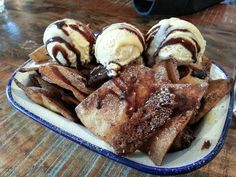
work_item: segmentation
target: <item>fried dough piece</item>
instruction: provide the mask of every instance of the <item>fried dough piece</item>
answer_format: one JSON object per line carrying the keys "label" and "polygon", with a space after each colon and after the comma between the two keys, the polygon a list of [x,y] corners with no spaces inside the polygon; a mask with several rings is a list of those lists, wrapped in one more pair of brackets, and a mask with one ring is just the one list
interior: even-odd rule
{"label": "fried dough piece", "polygon": [[209,86],[207,90],[206,94],[203,99],[201,103],[200,109],[198,111],[197,115],[192,119],[190,123],[193,124],[194,124],[200,121],[200,119],[206,115],[223,97],[229,93],[233,85],[233,79],[221,79],[217,80],[213,80],[209,81]]}
{"label": "fried dough piece", "polygon": [[[165,156],[175,139],[180,132],[182,132],[190,120],[194,113],[194,109],[200,104],[200,101],[202,97],[205,93],[207,88],[207,84],[200,84],[202,85],[197,84],[196,85],[192,85],[183,89],[181,95],[184,96],[184,93],[188,93],[187,97],[191,97],[192,106],[187,109],[186,108],[184,109],[179,109],[185,106],[183,105],[179,105],[178,110],[174,112],[170,120],[169,120],[159,129],[155,132],[154,136],[153,136],[142,146],[141,150],[147,153],[151,159],[156,165],[160,165],[162,162]],[[190,104],[185,102],[187,101],[180,100],[176,102],[178,103],[182,103],[183,101],[186,105]]]}
{"label": "fried dough piece", "polygon": [[63,89],[60,87],[51,83],[50,83],[47,81],[43,79],[39,76],[34,76],[40,86],[41,87],[46,89],[50,92],[53,93],[54,97],[57,97],[64,101],[65,103],[73,107],[77,106],[79,103],[80,102],[73,97],[65,93]]}
{"label": "fried dough piece", "polygon": [[[83,101],[76,107],[76,112],[82,123],[92,132],[113,146],[113,147],[118,154],[125,154],[132,153],[141,146],[145,141],[151,137],[157,128],[162,126],[172,113],[173,109],[177,106],[176,102],[180,100],[184,102],[185,105],[179,105],[184,109],[192,109],[194,101],[195,91],[199,91],[188,85],[181,84],[183,85],[165,84],[166,80],[160,80],[160,77],[152,70],[143,66],[130,66],[117,77],[107,82]],[[188,93],[185,94],[186,88],[193,89],[191,90],[187,89]]]}
{"label": "fried dough piece", "polygon": [[54,97],[53,93],[49,92],[47,89],[36,87],[27,87],[25,86],[16,79],[14,79],[15,82],[18,87],[21,88],[32,101],[53,111],[62,115],[66,118],[73,121],[78,121],[72,113],[66,109],[62,102],[61,102],[57,99]]}
{"label": "fried dough piece", "polygon": [[43,75],[42,76],[47,78],[57,85],[65,89],[72,91],[77,100],[81,101],[87,97],[85,96],[93,92],[92,91],[92,90],[86,87],[85,83],[86,81],[79,73],[77,70],[69,68],[63,66],[55,65],[46,65],[48,66],[39,67],[39,73]]}
{"label": "fried dough piece", "polygon": [[36,50],[29,54],[29,56],[31,59],[37,63],[45,62],[49,60],[50,58],[43,44],[42,46],[36,49]]}
{"label": "fried dough piece", "polygon": [[[104,84],[83,101],[76,107],[76,112],[82,123],[92,132],[113,146],[118,154],[124,154],[133,152],[143,143],[143,139],[148,138],[152,132],[152,130],[164,123],[171,113],[172,106],[164,108],[161,111],[158,107],[156,112],[153,108],[158,106],[149,104],[155,101],[154,97],[157,93],[150,97],[151,94],[159,87],[158,83],[162,83],[158,76],[155,76],[155,72],[146,67],[137,65],[131,65],[124,70],[119,76],[110,80]],[[159,120],[157,114],[163,111],[163,115]]]}
{"label": "fried dough piece", "polygon": [[82,101],[86,96],[90,94],[93,90],[87,87],[86,84],[86,79],[82,77],[80,73],[75,69],[70,68],[54,64],[48,64],[39,66],[27,68],[22,68],[18,71],[23,72],[27,72],[34,71],[39,72],[42,76],[43,79],[55,84],[65,89],[72,91],[77,100]]}
{"label": "fried dough piece", "polygon": [[177,69],[177,63],[175,59],[170,59],[162,61],[161,61],[154,65],[153,65],[152,69],[157,73],[158,73],[159,76],[163,78],[162,79],[170,80],[173,83],[178,83],[179,81],[179,73]]}
{"label": "fried dough piece", "polygon": [[34,67],[27,67],[21,68],[20,67],[19,72],[24,72],[22,73],[27,72],[36,71],[37,72],[41,66],[36,66]]}

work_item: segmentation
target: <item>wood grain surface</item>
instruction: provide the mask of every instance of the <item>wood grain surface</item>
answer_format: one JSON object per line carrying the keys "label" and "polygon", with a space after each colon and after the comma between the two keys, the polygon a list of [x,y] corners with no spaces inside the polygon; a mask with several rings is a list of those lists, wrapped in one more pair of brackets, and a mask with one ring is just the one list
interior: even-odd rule
{"label": "wood grain surface", "polygon": [[[138,171],[117,163],[90,151],[71,141],[49,130],[12,108],[9,104],[6,97],[5,90],[8,79],[16,68],[21,64],[28,59],[27,55],[42,44],[42,39],[43,33],[48,24],[55,20],[67,17],[77,19],[85,23],[90,23],[92,28],[97,31],[101,30],[105,26],[112,23],[125,21],[133,24],[140,28],[144,33],[154,24],[164,17],[157,16],[141,17],[136,14],[130,0],[80,0],[76,1],[70,0],[39,0],[35,1],[31,0],[5,0],[6,11],[0,15],[0,124],[0,177],[17,176],[106,176],[112,177],[119,176],[153,176]],[[236,6],[231,5],[225,4],[219,4],[192,15],[184,16],[182,18],[190,21],[197,25],[202,33],[207,42],[207,47],[206,51],[207,55],[213,59],[223,67],[227,72],[232,73],[236,58]],[[194,176],[198,177],[219,176],[236,176],[236,127],[232,125],[229,131],[224,147],[214,160],[202,168],[191,173],[185,174],[179,176]],[[235,122],[235,118],[231,121]]]}

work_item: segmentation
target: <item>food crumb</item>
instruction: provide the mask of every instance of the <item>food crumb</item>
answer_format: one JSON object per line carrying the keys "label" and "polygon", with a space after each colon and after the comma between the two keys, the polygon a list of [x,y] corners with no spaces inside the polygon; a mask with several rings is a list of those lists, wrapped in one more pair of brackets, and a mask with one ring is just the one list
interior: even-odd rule
{"label": "food crumb", "polygon": [[201,150],[208,149],[209,149],[210,145],[211,147],[211,142],[209,140],[205,140],[207,141],[204,141],[203,146],[202,144]]}

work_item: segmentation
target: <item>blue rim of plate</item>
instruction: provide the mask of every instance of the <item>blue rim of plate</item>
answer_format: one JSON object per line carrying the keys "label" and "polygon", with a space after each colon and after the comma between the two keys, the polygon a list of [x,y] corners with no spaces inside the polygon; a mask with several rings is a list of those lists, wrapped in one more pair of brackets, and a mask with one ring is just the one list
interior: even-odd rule
{"label": "blue rim of plate", "polygon": [[[164,168],[160,166],[155,167],[141,164],[133,161],[109,151],[94,145],[78,137],[69,133],[58,127],[46,121],[42,118],[34,114],[17,103],[13,98],[11,88],[12,82],[19,69],[23,67],[32,60],[28,60],[15,70],[8,82],[6,89],[6,93],[8,100],[13,107],[42,125],[59,134],[75,142],[88,149],[106,157],[127,166],[146,173],[158,175],[174,175],[181,174],[193,171],[203,166],[213,159],[220,151],[224,144],[225,140],[230,124],[232,116],[234,100],[233,97],[233,88],[230,92],[230,98],[228,111],[226,117],[225,123],[220,137],[216,145],[213,150],[201,159],[193,163],[186,165],[178,167],[172,168]],[[228,75],[223,68],[215,63],[214,64],[225,74],[226,78]]]}

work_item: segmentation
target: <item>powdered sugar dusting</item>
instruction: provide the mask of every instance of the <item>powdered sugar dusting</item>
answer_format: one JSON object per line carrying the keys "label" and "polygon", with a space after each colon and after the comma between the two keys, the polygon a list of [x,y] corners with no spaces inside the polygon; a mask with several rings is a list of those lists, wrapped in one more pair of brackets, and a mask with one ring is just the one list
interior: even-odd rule
{"label": "powdered sugar dusting", "polygon": [[[154,98],[155,103],[154,103],[156,106],[158,108],[167,106],[175,104],[174,103],[174,101],[175,95],[169,92],[171,91],[166,87],[161,87],[159,92],[155,92],[153,96],[154,96],[155,100]],[[151,101],[152,100],[148,100],[147,103]]]}

